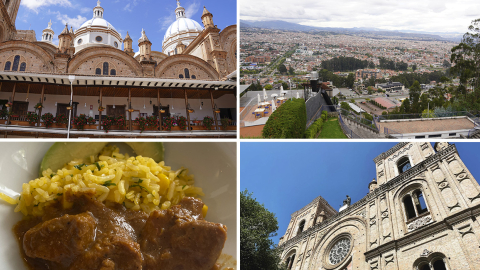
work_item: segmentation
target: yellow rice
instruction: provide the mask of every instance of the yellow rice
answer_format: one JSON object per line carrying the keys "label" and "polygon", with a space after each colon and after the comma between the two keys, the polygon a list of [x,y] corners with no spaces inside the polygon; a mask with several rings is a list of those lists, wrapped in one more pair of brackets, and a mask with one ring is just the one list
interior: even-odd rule
{"label": "yellow rice", "polygon": [[[23,184],[21,195],[15,199],[16,207],[14,212],[21,212],[25,215],[43,216],[45,206],[59,200],[63,201],[64,207],[69,207],[69,203],[64,200],[62,195],[68,191],[73,193],[90,192],[95,192],[95,197],[100,201],[107,201],[119,203],[130,209],[137,210],[142,210],[148,213],[154,210],[167,209],[176,204],[185,196],[196,197],[204,195],[202,189],[194,186],[194,176],[188,174],[188,169],[182,168],[174,170],[163,162],[157,163],[151,158],[139,156],[133,157],[119,153],[119,149],[115,146],[108,146],[103,149],[98,157],[90,157],[91,163],[85,164],[80,160],[73,160],[54,173],[51,169],[44,170],[41,177]],[[205,217],[208,207],[204,206],[203,214]]]}

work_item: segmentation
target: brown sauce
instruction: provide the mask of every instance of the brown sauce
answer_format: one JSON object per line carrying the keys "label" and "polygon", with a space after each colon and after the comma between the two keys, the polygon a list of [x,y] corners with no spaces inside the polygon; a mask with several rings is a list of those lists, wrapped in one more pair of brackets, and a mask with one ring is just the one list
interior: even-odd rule
{"label": "brown sauce", "polygon": [[76,270],[85,269],[118,270],[189,269],[210,270],[221,265],[215,265],[226,240],[226,226],[205,221],[200,213],[204,203],[194,198],[185,198],[177,205],[168,210],[155,210],[149,215],[142,211],[130,210],[119,204],[111,203],[106,205],[87,195],[71,196],[67,199],[73,202],[73,207],[64,210],[60,200],[46,207],[44,217],[30,217],[19,222],[13,229],[19,243],[22,256],[31,270],[63,270],[69,269]]}

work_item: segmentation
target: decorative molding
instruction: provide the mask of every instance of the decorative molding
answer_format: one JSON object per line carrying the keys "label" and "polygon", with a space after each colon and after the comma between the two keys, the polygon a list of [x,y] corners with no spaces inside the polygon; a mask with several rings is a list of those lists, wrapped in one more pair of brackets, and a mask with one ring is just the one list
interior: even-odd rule
{"label": "decorative molding", "polygon": [[361,211],[356,213],[355,215],[362,216],[360,217],[366,218],[366,210],[365,209],[361,210]]}
{"label": "decorative molding", "polygon": [[447,206],[450,212],[451,211],[452,213],[453,209],[454,209],[458,207],[459,208],[460,208],[460,204],[457,202],[456,204],[450,207],[451,206]]}
{"label": "decorative molding", "polygon": [[476,199],[479,199],[480,197],[480,193],[474,197],[470,198],[469,197],[470,202],[472,202]]}
{"label": "decorative molding", "polygon": [[389,233],[388,234],[383,236],[383,240],[384,242],[387,238],[391,238],[391,232]]}
{"label": "decorative molding", "polygon": [[426,142],[422,144],[421,145],[421,149],[424,150],[428,148],[428,143]]}
{"label": "decorative molding", "polygon": [[392,254],[385,256],[385,265],[388,265],[390,263],[394,263],[394,258],[393,254]]}
{"label": "decorative molding", "polygon": [[425,250],[421,253],[420,257],[428,257],[431,253],[432,255],[432,251],[430,251],[426,249],[423,249]]}
{"label": "decorative molding", "polygon": [[440,190],[441,191],[442,191],[447,188],[449,188],[449,185],[446,179],[445,179],[442,181],[437,183]]}
{"label": "decorative molding", "polygon": [[375,215],[371,218],[370,219],[370,226],[372,226],[376,224],[376,215]]}
{"label": "decorative molding", "polygon": [[409,232],[415,230],[433,222],[431,215],[427,215],[427,216],[422,217],[415,220],[407,225],[407,228]]}
{"label": "decorative molding", "polygon": [[409,145],[402,150],[398,152],[394,155],[388,159],[388,161],[392,161],[399,157],[412,148],[413,144],[411,144]]}
{"label": "decorative molding", "polygon": [[385,219],[387,219],[389,217],[388,208],[386,209],[383,211],[382,210],[381,216],[382,220]]}
{"label": "decorative molding", "polygon": [[473,229],[471,226],[472,225],[468,225],[458,229],[458,231],[462,237],[463,237],[468,234],[470,233],[474,234]]}
{"label": "decorative molding", "polygon": [[406,142],[403,142],[399,143],[387,151],[381,154],[375,158],[374,157],[374,162],[377,163],[381,161],[387,157],[391,155],[409,143]]}
{"label": "decorative molding", "polygon": [[465,170],[466,169],[462,169],[462,171],[456,174],[455,175],[458,181],[458,182],[462,182],[464,180],[468,178],[468,175]]}
{"label": "decorative molding", "polygon": [[377,243],[377,239],[374,240],[376,241],[370,242],[370,246],[376,245]]}
{"label": "decorative molding", "polygon": [[446,158],[447,162],[450,163],[454,161],[455,159],[456,161],[456,157],[455,156],[451,156],[451,157]]}
{"label": "decorative molding", "polygon": [[380,269],[378,267],[378,261],[373,261],[371,262],[370,263],[370,270],[376,270]]}

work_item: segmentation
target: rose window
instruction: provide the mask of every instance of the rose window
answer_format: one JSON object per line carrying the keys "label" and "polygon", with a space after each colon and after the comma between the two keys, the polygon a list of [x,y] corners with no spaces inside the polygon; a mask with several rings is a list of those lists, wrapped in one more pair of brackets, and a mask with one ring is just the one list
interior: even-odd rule
{"label": "rose window", "polygon": [[333,265],[335,265],[341,262],[347,256],[350,249],[350,239],[346,238],[344,238],[335,243],[335,244],[330,251],[329,256],[329,262]]}

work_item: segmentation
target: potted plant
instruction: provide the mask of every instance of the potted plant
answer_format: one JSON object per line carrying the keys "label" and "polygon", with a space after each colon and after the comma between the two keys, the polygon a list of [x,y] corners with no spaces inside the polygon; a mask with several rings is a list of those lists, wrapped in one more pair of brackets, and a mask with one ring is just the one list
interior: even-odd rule
{"label": "potted plant", "polygon": [[80,115],[75,117],[73,121],[73,124],[77,126],[75,127],[80,130],[83,130],[85,125],[87,124],[87,119],[85,114],[80,114]]}
{"label": "potted plant", "polygon": [[6,107],[4,107],[4,109],[3,107],[1,111],[0,109],[0,117],[1,119],[9,117],[8,116],[8,111]]}
{"label": "potted plant", "polygon": [[41,118],[43,121],[46,127],[47,128],[53,125],[55,117],[54,119],[54,116],[50,113],[46,113],[42,115]]}
{"label": "potted plant", "polygon": [[34,125],[38,121],[39,117],[37,113],[33,112],[28,112],[26,118],[28,122],[30,125]]}
{"label": "potted plant", "polygon": [[116,125],[120,128],[126,128],[127,123],[125,117],[122,115],[121,115],[116,118]]}
{"label": "potted plant", "polygon": [[112,126],[117,125],[117,119],[113,116],[104,116],[106,117],[102,118],[101,126],[102,126],[104,131],[105,131],[107,134],[112,127]]}
{"label": "potted plant", "polygon": [[186,130],[187,126],[187,120],[184,116],[180,116],[177,120],[177,124],[180,129],[182,130]]}
{"label": "potted plant", "polygon": [[65,114],[59,114],[54,118],[55,124],[55,126],[58,128],[65,128],[65,124],[66,125],[68,120],[67,119],[67,118]]}
{"label": "potted plant", "polygon": [[205,116],[203,120],[203,125],[207,130],[211,130],[214,123],[214,121],[212,117],[206,116]]}
{"label": "potted plant", "polygon": [[222,127],[221,125],[222,130],[226,130],[230,124],[231,123],[231,119],[227,118],[222,118],[221,121]]}
{"label": "potted plant", "polygon": [[102,106],[99,106],[98,109],[99,112],[101,112],[105,110],[106,109]]}
{"label": "potted plant", "polygon": [[194,118],[193,122],[195,125],[199,125],[203,122],[201,121],[196,119],[198,118]]}
{"label": "potted plant", "polygon": [[163,120],[163,129],[169,131],[171,131],[172,128],[175,123],[175,119],[172,117],[165,117]]}
{"label": "potted plant", "polygon": [[158,121],[157,117],[152,115],[153,116],[149,116],[146,118],[147,126],[150,128],[148,129],[154,130],[158,129],[159,125],[159,121]]}
{"label": "potted plant", "polygon": [[33,107],[37,110],[38,110],[42,108],[43,108],[43,104],[39,102],[40,103],[38,103]]}
{"label": "potted plant", "polygon": [[134,121],[137,125],[138,123],[141,133],[145,130],[145,129],[147,125],[147,120],[143,117],[137,117]]}
{"label": "potted plant", "polygon": [[7,107],[12,107],[13,105],[13,103],[11,102],[9,102],[4,105]]}

